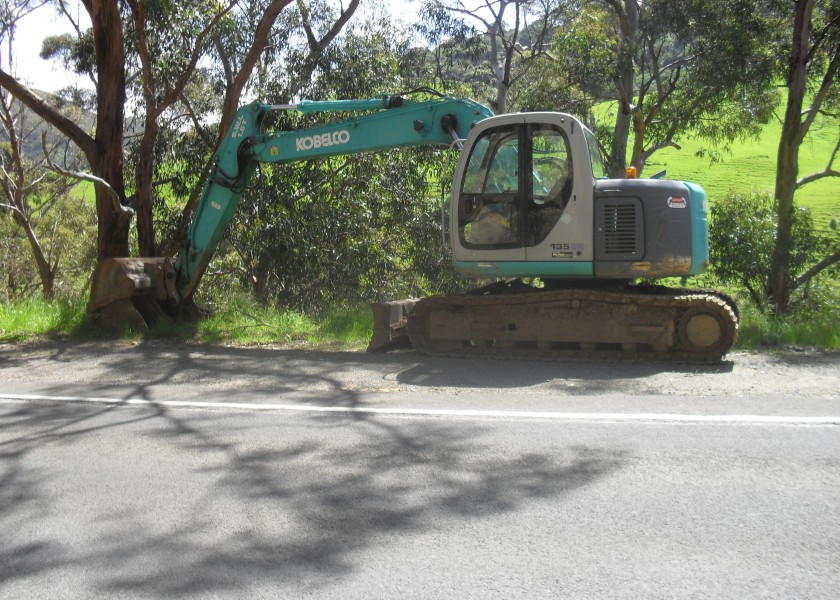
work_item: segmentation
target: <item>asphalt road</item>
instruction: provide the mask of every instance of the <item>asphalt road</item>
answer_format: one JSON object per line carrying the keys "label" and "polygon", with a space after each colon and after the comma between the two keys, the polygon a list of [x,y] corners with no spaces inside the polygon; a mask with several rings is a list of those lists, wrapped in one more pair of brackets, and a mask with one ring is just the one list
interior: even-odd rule
{"label": "asphalt road", "polygon": [[138,344],[0,346],[0,598],[837,598],[840,573],[840,354],[735,355],[723,365],[703,367],[623,363],[542,363],[438,360],[411,354],[376,355]]}

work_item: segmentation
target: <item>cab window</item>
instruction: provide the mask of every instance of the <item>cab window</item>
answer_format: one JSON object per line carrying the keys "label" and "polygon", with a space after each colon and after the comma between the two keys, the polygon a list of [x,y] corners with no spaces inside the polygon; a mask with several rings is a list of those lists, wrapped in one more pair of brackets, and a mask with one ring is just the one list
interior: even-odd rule
{"label": "cab window", "polygon": [[462,241],[467,246],[497,246],[508,247],[521,245],[521,219],[519,203],[520,191],[520,173],[519,130],[515,125],[491,130],[473,146],[461,190],[459,205],[459,228]]}

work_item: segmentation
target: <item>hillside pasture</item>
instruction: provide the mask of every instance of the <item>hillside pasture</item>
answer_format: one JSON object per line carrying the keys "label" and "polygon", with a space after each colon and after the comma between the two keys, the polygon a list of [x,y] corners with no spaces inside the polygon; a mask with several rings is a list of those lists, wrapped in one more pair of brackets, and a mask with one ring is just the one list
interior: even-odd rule
{"label": "hillside pasture", "polygon": [[[763,127],[759,137],[740,140],[725,149],[716,149],[719,154],[718,160],[712,161],[704,151],[710,148],[708,141],[689,139],[681,142],[681,149],[667,148],[654,154],[645,167],[643,176],[650,176],[665,168],[668,178],[697,182],[702,185],[712,203],[730,191],[744,191],[752,189],[773,190],[775,178],[776,158],[781,131],[781,123],[777,118]],[[838,138],[840,119],[819,115],[800,149],[800,178],[825,169]],[[832,219],[840,221],[840,178],[831,177],[803,186],[796,194],[796,203],[811,210],[816,227],[827,228]],[[836,170],[840,165],[834,164]]]}

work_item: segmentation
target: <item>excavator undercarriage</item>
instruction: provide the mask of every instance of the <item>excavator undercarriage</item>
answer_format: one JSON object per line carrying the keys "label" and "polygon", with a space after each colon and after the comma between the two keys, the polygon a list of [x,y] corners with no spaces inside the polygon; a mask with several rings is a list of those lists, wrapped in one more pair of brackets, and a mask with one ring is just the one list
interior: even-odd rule
{"label": "excavator undercarriage", "polygon": [[[719,362],[735,343],[739,328],[736,304],[725,295],[713,290],[679,289],[656,286],[542,289],[525,286],[503,286],[498,284],[473,294],[435,297],[389,303],[375,310],[375,330],[370,350],[396,343],[405,335],[416,350],[432,355],[550,360],[568,358],[628,359],[705,363]],[[381,330],[389,318],[388,331]]]}

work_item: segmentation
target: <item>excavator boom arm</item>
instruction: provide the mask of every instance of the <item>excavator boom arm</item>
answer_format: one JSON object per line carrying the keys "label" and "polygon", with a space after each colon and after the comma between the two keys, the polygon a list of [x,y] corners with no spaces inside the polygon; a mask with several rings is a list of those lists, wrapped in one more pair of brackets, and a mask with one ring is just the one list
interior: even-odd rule
{"label": "excavator boom arm", "polygon": [[[465,139],[474,123],[493,115],[487,107],[466,99],[443,98],[420,102],[412,102],[395,95],[366,100],[306,101],[292,105],[271,105],[255,102],[240,108],[229,131],[216,154],[213,167],[198,204],[188,235],[176,259],[176,288],[181,302],[192,296],[224,233],[235,212],[241,196],[259,163],[287,163],[316,158],[423,145],[449,145],[456,141]],[[276,110],[298,110],[302,112],[375,111],[356,117],[312,128],[268,134],[263,133],[264,117]]]}

